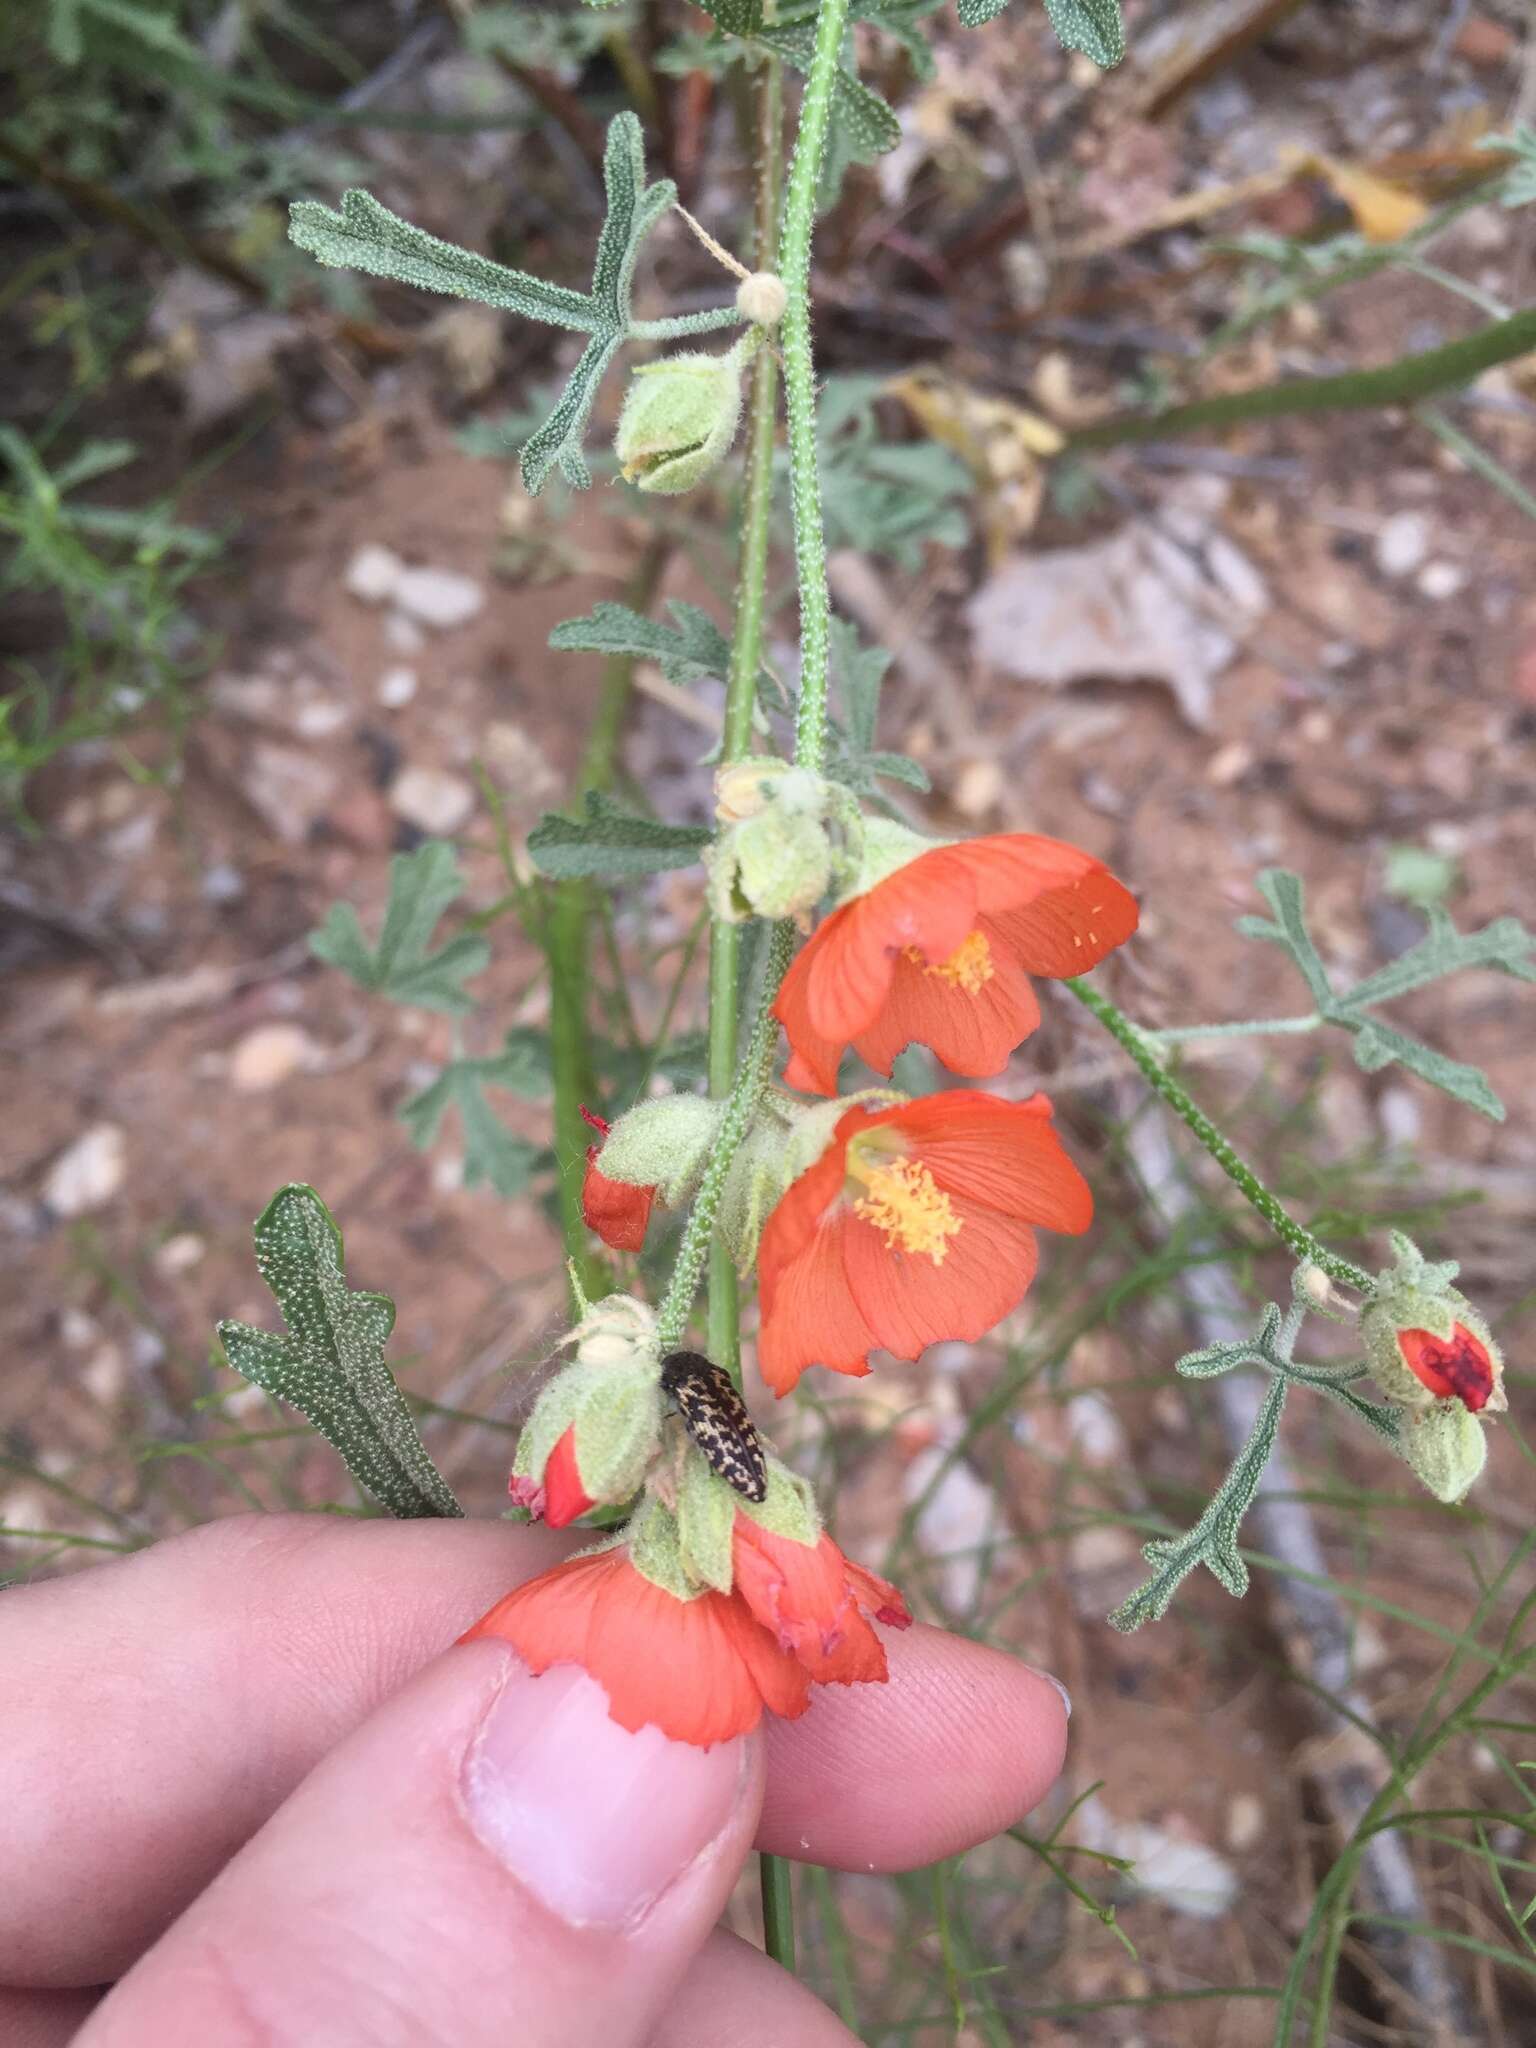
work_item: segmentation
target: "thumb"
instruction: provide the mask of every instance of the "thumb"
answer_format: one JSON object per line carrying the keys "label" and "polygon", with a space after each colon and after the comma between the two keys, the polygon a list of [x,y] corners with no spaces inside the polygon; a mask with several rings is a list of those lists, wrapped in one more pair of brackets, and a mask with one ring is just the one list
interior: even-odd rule
{"label": "thumb", "polygon": [[325,2042],[328,2047],[501,2048],[514,2034],[523,2048],[624,2048],[644,2041],[725,1903],[756,1828],[764,1778],[760,1742],[752,1735],[704,1749],[670,1741],[652,1726],[631,1734],[608,1717],[604,1692],[575,1666],[531,1678],[508,1646],[485,1640],[452,1649],[332,1753],[123,1980],[78,2037],[78,2048],[181,2048]]}

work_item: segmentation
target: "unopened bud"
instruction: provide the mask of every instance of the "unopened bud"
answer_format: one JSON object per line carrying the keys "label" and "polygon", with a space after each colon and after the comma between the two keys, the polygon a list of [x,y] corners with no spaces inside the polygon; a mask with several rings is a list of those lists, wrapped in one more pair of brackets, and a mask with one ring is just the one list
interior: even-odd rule
{"label": "unopened bud", "polygon": [[1374,1294],[1361,1311],[1360,1325],[1373,1375],[1388,1398],[1404,1408],[1426,1410],[1437,1404],[1456,1403],[1467,1413],[1500,1413],[1507,1407],[1501,1355],[1489,1329],[1464,1295],[1451,1284],[1457,1270],[1453,1264],[1428,1263],[1409,1238],[1394,1232],[1395,1264],[1378,1277]]}
{"label": "unopened bud", "polygon": [[717,779],[717,812],[724,829],[708,856],[711,906],[718,919],[737,923],[755,915],[771,919],[792,917],[808,928],[811,912],[851,870],[862,836],[863,824],[852,797],[814,773],[765,757],[755,757],[723,767]]}
{"label": "unopened bud", "polygon": [[666,1204],[675,1205],[687,1199],[702,1173],[719,1128],[723,1105],[692,1094],[677,1094],[644,1101],[621,1116],[608,1130],[600,1154],[602,1172],[612,1180],[639,1188],[657,1188]]}
{"label": "unopened bud", "polygon": [[673,356],[635,369],[626,394],[615,439],[615,449],[623,476],[643,491],[671,495],[688,491],[718,465],[728,451],[735,436],[741,409],[741,354],[737,348],[720,357],[696,352]]}
{"label": "unopened bud", "polygon": [[773,326],[782,318],[787,306],[787,291],[781,279],[772,272],[755,272],[744,279],[738,288],[736,299],[737,307],[747,319],[760,326]]}
{"label": "unopened bud", "polygon": [[1474,1414],[1455,1399],[1437,1401],[1428,1409],[1403,1415],[1400,1440],[1403,1456],[1418,1478],[1437,1499],[1449,1505],[1461,1500],[1481,1473],[1487,1456],[1485,1429]]}

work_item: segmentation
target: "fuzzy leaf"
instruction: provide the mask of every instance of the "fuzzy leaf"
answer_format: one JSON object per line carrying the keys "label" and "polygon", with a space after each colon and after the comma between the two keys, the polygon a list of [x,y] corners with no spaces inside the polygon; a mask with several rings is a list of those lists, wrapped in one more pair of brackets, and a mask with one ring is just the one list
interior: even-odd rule
{"label": "fuzzy leaf", "polygon": [[1237,920],[1237,930],[1244,935],[1269,940],[1289,952],[1308,985],[1320,1014],[1327,1014],[1334,1002],[1331,983],[1305,923],[1304,886],[1300,877],[1285,869],[1265,869],[1257,878],[1257,886],[1276,915],[1273,922],[1248,915]]}
{"label": "fuzzy leaf", "polygon": [[484,1097],[487,1087],[499,1087],[524,1097],[540,1097],[548,1092],[548,1069],[528,1047],[509,1038],[500,1055],[453,1059],[428,1087],[402,1104],[399,1115],[418,1150],[431,1146],[449,1109],[458,1110],[464,1136],[464,1185],[471,1188],[487,1181],[500,1195],[511,1197],[526,1187],[540,1150],[508,1130]]}
{"label": "fuzzy leaf", "polygon": [[1283,1341],[1284,1320],[1278,1306],[1271,1304],[1265,1308],[1260,1328],[1253,1336],[1233,1342],[1216,1343],[1185,1355],[1176,1361],[1175,1370],[1184,1377],[1201,1380],[1216,1377],[1243,1364],[1258,1363],[1281,1372],[1289,1363],[1289,1348]]}
{"label": "fuzzy leaf", "polygon": [[355,1480],[398,1517],[458,1516],[462,1511],[422,1445],[409,1409],[382,1354],[395,1320],[395,1307],[388,1295],[348,1290],[344,1277],[342,1233],[314,1188],[293,1183],[276,1194],[255,1224],[256,1258],[261,1274],[277,1301],[289,1334],[284,1337],[231,1319],[218,1324],[218,1335],[231,1365],[265,1391],[299,1409],[338,1450]]}
{"label": "fuzzy leaf", "polygon": [[633,275],[641,243],[660,215],[675,203],[676,190],[670,179],[646,186],[640,124],[626,111],[610,122],[603,164],[607,211],[598,241],[591,290],[585,294],[510,268],[431,235],[396,216],[365,192],[349,189],[338,213],[309,200],[294,203],[290,213],[290,237],[324,264],[354,268],[424,288],[474,300],[591,336],[546,420],[529,436],[522,449],[522,475],[527,490],[535,495],[556,463],[571,485],[584,489],[592,481],[579,447],[601,378],[631,330]]}
{"label": "fuzzy leaf", "polygon": [[1444,911],[1432,907],[1427,910],[1429,929],[1427,936],[1382,969],[1353,987],[1338,999],[1341,1008],[1360,1010],[1391,999],[1462,969],[1483,968],[1503,972],[1523,980],[1536,982],[1536,938],[1514,917],[1502,917],[1474,933],[1460,934]]}
{"label": "fuzzy leaf", "polygon": [[1371,1017],[1359,1023],[1354,1038],[1353,1050],[1356,1061],[1365,1072],[1378,1072],[1394,1062],[1497,1123],[1505,1120],[1505,1106],[1480,1068],[1453,1060],[1427,1044]]}
{"label": "fuzzy leaf", "polygon": [[578,821],[559,814],[545,814],[528,837],[528,852],[541,871],[557,879],[596,876],[624,878],[694,865],[713,836],[709,828],[671,825],[627,812],[597,792],[588,792],[585,799],[586,816]]}
{"label": "fuzzy leaf", "polygon": [[877,797],[876,779],[892,779],[921,792],[930,788],[929,777],[919,764],[905,756],[874,749],[881,688],[892,657],[886,649],[861,645],[857,631],[849,621],[835,617],[831,623],[830,659],[842,717],[834,726],[834,742],[828,767],[829,774],[862,797]]}
{"label": "fuzzy leaf", "polygon": [[487,967],[491,950],[485,940],[470,934],[459,934],[434,952],[428,950],[439,919],[463,890],[454,850],[445,843],[431,840],[411,854],[396,856],[391,862],[389,900],[377,948],[370,948],[354,909],[347,904],[333,904],[323,925],[309,936],[309,948],[319,959],[346,972],[363,987],[398,1002],[457,1015],[473,1007],[473,1000],[461,984]]}
{"label": "fuzzy leaf", "polygon": [[707,676],[724,680],[729,668],[731,645],[719,627],[699,607],[675,598],[667,602],[675,625],[646,617],[623,604],[600,600],[588,616],[561,621],[549,635],[552,649],[632,656],[655,661],[668,681],[685,686]]}
{"label": "fuzzy leaf", "polygon": [[1069,50],[1080,51],[1102,68],[1108,69],[1119,63],[1125,54],[1126,41],[1119,0],[1044,0],[1059,42]]}
{"label": "fuzzy leaf", "polygon": [[1253,1429],[1227,1476],[1195,1526],[1181,1537],[1154,1540],[1144,1547],[1143,1556],[1153,1568],[1152,1576],[1107,1618],[1114,1627],[1126,1632],[1162,1617],[1182,1581],[1202,1563],[1232,1596],[1241,1598],[1248,1586],[1248,1570],[1236,1547],[1240,1524],[1253,1500],[1273,1448],[1288,1389],[1287,1379],[1277,1376],[1271,1381]]}
{"label": "fuzzy leaf", "polygon": [[598,323],[588,296],[500,264],[418,228],[392,212],[364,190],[353,188],[343,192],[339,212],[313,201],[295,201],[290,208],[290,240],[325,266],[354,269],[426,290],[468,299],[556,326],[592,333]]}

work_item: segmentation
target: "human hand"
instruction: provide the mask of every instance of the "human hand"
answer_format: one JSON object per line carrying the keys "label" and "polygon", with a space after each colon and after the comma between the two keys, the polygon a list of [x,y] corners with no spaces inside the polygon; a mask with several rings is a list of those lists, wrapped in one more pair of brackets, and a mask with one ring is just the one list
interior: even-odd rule
{"label": "human hand", "polygon": [[889,1684],[818,1688],[809,1714],[704,1751],[617,1727],[593,1681],[572,1666],[531,1679],[505,1643],[448,1644],[494,1600],[571,1549],[569,1539],[490,1521],[381,1523],[270,1515],[213,1524],[100,1570],[0,1597],[0,1986],[0,2039],[17,2048],[386,2048],[501,2048],[513,2037],[525,2048],[834,2048],[855,2038],[795,1979],[716,1925],[750,1847],[860,1872],[908,1869],[955,1853],[1009,1826],[1039,1800],[1061,1769],[1067,1717],[1056,1685],[987,1647],[922,1627],[888,1637]]}

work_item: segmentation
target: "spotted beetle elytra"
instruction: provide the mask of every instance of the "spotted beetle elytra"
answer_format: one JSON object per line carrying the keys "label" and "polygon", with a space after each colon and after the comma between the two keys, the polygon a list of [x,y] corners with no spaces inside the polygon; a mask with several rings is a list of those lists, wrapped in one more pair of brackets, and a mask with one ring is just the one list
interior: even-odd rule
{"label": "spotted beetle elytra", "polygon": [[702,1354],[682,1350],[667,1356],[662,1365],[660,1382],[675,1404],[686,1431],[713,1470],[746,1499],[760,1503],[767,1494],[767,1466],[762,1446],[741,1395],[725,1371]]}

